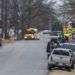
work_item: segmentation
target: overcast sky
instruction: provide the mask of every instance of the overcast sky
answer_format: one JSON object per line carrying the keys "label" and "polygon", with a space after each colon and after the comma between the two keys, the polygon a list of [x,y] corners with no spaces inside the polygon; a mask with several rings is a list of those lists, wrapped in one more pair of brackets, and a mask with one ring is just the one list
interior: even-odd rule
{"label": "overcast sky", "polygon": [[[52,7],[54,8],[56,13],[59,14],[60,12],[60,6],[63,6],[63,1],[65,0],[44,0],[44,3],[47,4],[48,4],[52,1],[56,1],[55,5]],[[65,21],[66,17],[64,20],[63,17],[62,15],[57,18],[61,20],[61,21]]]}

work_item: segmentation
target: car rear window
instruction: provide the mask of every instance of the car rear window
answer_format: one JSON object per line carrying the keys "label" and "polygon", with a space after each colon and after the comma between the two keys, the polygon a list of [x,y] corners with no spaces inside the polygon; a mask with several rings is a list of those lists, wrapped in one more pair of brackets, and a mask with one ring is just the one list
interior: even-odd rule
{"label": "car rear window", "polygon": [[69,52],[61,50],[54,50],[53,54],[60,55],[62,55],[69,56]]}

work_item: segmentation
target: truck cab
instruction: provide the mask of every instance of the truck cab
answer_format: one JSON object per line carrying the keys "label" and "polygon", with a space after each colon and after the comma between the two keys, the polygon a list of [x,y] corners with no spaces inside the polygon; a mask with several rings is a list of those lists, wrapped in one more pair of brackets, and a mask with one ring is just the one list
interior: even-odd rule
{"label": "truck cab", "polygon": [[30,28],[26,30],[24,37],[25,40],[28,40],[39,39],[37,33],[38,35],[38,30],[34,28]]}

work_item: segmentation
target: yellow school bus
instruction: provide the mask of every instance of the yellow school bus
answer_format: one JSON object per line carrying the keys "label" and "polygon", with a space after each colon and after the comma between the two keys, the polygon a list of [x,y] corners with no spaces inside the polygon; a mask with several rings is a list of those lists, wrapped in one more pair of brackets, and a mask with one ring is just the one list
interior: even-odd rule
{"label": "yellow school bus", "polygon": [[38,29],[33,28],[29,28],[28,30],[27,28],[24,36],[24,39],[28,40],[39,39],[38,36]]}

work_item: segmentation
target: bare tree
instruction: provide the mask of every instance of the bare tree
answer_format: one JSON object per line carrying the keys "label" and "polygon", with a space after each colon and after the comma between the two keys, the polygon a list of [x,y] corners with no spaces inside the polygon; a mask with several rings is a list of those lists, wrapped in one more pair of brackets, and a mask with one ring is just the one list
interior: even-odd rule
{"label": "bare tree", "polygon": [[1,0],[1,6],[2,4],[1,9],[1,16],[2,26],[3,32],[5,36],[6,39],[7,36],[7,26],[8,28],[7,23],[8,19],[7,21],[8,11],[8,0]]}

